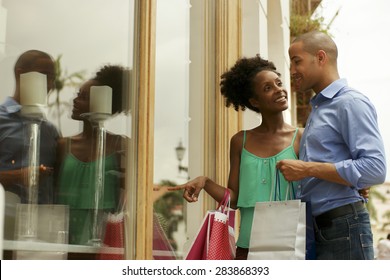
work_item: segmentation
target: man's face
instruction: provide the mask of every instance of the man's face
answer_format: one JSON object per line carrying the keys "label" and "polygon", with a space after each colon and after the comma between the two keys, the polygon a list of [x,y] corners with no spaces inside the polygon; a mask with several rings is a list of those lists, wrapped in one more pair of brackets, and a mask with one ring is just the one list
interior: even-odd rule
{"label": "man's face", "polygon": [[37,60],[37,63],[35,71],[39,72],[46,75],[47,77],[47,88],[48,92],[54,89],[55,75],[55,69],[54,64],[52,60],[47,58],[41,58]]}
{"label": "man's face", "polygon": [[289,49],[290,63],[290,72],[294,87],[298,90],[303,91],[314,89],[317,82],[317,78],[318,68],[316,62],[316,56],[304,51],[302,42],[297,42],[290,45]]}
{"label": "man's face", "polygon": [[45,74],[47,78],[47,91],[49,92],[54,89],[55,81],[55,68],[54,64],[52,60],[48,58],[37,58],[35,62],[34,61],[34,66],[30,69],[26,69],[21,72],[22,73],[33,72],[38,72],[42,74]]}

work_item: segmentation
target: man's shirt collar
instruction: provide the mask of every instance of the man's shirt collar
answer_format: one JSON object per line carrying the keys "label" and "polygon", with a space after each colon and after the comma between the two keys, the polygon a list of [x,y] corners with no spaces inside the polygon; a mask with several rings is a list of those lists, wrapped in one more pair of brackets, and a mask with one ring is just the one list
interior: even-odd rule
{"label": "man's shirt collar", "polygon": [[11,97],[7,97],[3,105],[8,113],[16,113],[20,111],[22,107],[19,103],[18,103]]}
{"label": "man's shirt collar", "polygon": [[329,100],[333,98],[339,93],[341,89],[348,85],[346,79],[339,79],[335,81],[334,81],[319,93],[314,96],[311,101],[312,105],[318,105],[323,102]]}
{"label": "man's shirt collar", "polygon": [[328,86],[319,93],[320,94],[325,97],[329,99],[331,99],[344,87],[348,85],[346,79],[339,79],[335,81]]}

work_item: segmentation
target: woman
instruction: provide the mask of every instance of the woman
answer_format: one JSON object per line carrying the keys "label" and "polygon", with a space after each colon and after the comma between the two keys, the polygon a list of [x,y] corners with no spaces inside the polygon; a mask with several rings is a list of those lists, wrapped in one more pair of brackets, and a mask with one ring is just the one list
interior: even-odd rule
{"label": "woman", "polygon": [[[240,232],[237,242],[236,259],[247,259],[255,202],[266,201],[270,200],[270,192],[275,183],[276,162],[283,159],[297,159],[300,139],[302,132],[284,121],[283,113],[288,107],[287,92],[283,86],[280,76],[273,63],[264,59],[257,55],[256,57],[239,59],[233,67],[221,76],[221,92],[225,99],[227,108],[232,105],[236,111],[249,109],[262,115],[262,121],[260,125],[247,131],[240,131],[231,138],[230,145],[230,172],[227,186],[230,191],[231,199],[231,206],[239,208],[241,216]],[[218,202],[224,198],[225,187],[221,186],[204,176],[200,176],[185,184],[171,189],[184,189],[183,197],[189,202],[196,202],[202,188]],[[281,176],[280,182],[281,196],[285,194],[289,183]]]}
{"label": "woman", "polygon": [[[72,119],[83,122],[83,129],[80,134],[66,138],[61,138],[58,144],[60,169],[59,167],[58,194],[58,203],[69,205],[70,209],[69,228],[69,244],[88,244],[92,237],[92,229],[94,216],[95,200],[95,192],[96,168],[98,164],[98,156],[96,150],[98,132],[97,125],[87,117],[90,111],[89,104],[91,86],[101,86],[105,85],[112,88],[112,113],[116,114],[123,111],[122,104],[123,85],[125,74],[125,70],[120,66],[112,66],[108,65],[101,68],[94,77],[83,84],[73,102]],[[120,165],[121,160],[120,157],[123,150],[123,138],[124,137],[106,132],[105,153],[103,160],[104,172],[104,188],[103,201],[99,207],[105,213],[117,210],[119,201],[121,185],[121,176],[119,175],[122,169]]]}

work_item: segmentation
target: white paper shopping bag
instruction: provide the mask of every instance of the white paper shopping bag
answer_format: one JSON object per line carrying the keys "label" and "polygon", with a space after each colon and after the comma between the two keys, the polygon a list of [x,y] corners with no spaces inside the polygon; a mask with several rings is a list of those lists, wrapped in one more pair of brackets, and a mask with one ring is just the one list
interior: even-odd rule
{"label": "white paper shopping bag", "polygon": [[280,201],[258,202],[255,207],[250,242],[250,246],[248,255],[248,259],[286,260],[297,259],[305,259],[305,219],[306,217],[305,204],[299,200],[287,200],[285,201]]}

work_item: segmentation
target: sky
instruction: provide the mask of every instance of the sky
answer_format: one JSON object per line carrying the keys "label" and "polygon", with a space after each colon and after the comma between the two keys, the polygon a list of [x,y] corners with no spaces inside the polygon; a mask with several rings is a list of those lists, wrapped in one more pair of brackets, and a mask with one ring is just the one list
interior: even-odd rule
{"label": "sky", "polygon": [[[339,54],[338,63],[340,76],[348,80],[349,85],[357,89],[367,96],[375,106],[377,111],[379,127],[384,141],[387,158],[390,158],[390,126],[386,123],[390,116],[390,57],[388,53],[390,45],[390,1],[386,0],[322,0],[322,7],[316,10],[323,15],[326,23],[330,23],[336,12],[340,11],[330,26],[330,33],[338,46]],[[387,177],[386,181],[390,181],[390,166],[388,163],[387,170]]]}

